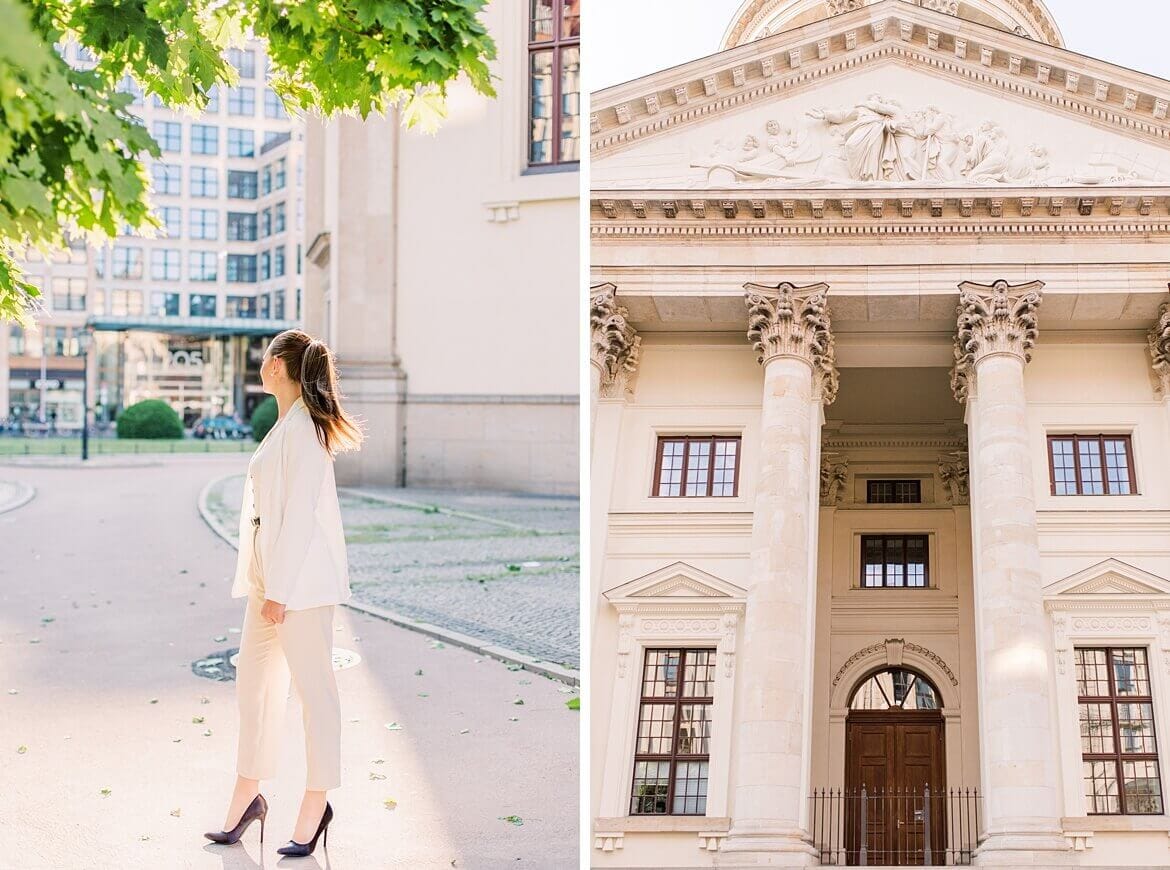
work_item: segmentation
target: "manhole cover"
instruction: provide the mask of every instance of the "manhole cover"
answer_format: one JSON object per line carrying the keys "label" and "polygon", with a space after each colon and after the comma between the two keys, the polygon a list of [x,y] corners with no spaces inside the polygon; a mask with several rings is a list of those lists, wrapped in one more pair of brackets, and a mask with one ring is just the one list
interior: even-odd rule
{"label": "manhole cover", "polygon": [[[236,665],[239,652],[238,647],[214,652],[192,663],[192,670],[198,676],[219,681],[233,681],[236,677]],[[334,647],[332,651],[333,670],[337,671],[354,667],[362,661],[359,653],[342,648]]]}
{"label": "manhole cover", "polygon": [[235,660],[238,653],[238,647],[224,650],[217,650],[192,663],[192,670],[198,676],[218,681],[231,681],[235,679]]}

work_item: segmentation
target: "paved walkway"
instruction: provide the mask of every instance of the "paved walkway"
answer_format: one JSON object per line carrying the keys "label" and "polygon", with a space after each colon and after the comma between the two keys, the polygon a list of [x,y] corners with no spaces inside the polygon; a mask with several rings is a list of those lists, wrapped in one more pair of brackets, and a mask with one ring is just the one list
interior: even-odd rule
{"label": "paved walkway", "polygon": [[[579,512],[577,499],[489,493],[455,493],[443,490],[371,488],[341,490],[340,494],[354,599],[544,660],[579,669]],[[243,482],[243,475],[225,480],[208,492],[208,507],[229,530],[237,529]]]}
{"label": "paved walkway", "polygon": [[297,700],[289,705],[281,775],[263,786],[272,808],[262,857],[255,829],[233,848],[209,844],[201,833],[220,824],[233,778],[236,732],[235,683],[205,680],[192,674],[192,662],[236,645],[244,601],[228,597],[235,552],[203,523],[195,504],[206,480],[244,470],[246,456],[194,456],[137,468],[3,468],[3,477],[37,486],[37,498],[0,518],[0,755],[0,868],[15,870],[298,867],[310,870],[380,870],[384,868],[577,868],[578,714],[566,708],[566,686],[342,608],[336,613],[336,645],[360,653],[361,664],[338,673],[343,709],[343,786],[330,794],[336,813],[326,856],[278,861],[275,851],[290,835],[304,781],[303,737]]}

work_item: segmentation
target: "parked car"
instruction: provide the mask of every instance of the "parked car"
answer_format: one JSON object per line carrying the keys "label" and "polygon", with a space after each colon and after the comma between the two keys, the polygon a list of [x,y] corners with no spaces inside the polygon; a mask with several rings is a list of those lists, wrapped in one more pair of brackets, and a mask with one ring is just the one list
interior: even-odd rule
{"label": "parked car", "polygon": [[217,416],[200,418],[192,429],[192,436],[196,438],[227,439],[245,439],[252,436],[252,427],[229,415],[219,415]]}

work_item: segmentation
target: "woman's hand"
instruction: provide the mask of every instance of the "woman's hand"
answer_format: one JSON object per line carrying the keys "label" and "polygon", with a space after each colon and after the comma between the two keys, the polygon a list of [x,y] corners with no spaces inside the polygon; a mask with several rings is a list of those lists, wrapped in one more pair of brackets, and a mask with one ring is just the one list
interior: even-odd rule
{"label": "woman's hand", "polygon": [[277,624],[283,623],[285,615],[285,605],[271,600],[265,599],[261,609],[261,617],[270,623]]}

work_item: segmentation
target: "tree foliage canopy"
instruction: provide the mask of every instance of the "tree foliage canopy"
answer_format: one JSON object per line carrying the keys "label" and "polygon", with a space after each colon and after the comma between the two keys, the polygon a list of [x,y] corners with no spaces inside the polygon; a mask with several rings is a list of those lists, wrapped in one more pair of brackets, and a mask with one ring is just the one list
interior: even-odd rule
{"label": "tree foliage canopy", "polygon": [[[271,67],[268,84],[291,110],[322,114],[355,113],[363,117],[397,108],[405,126],[434,131],[443,117],[447,85],[463,73],[477,92],[494,97],[488,64],[497,48],[478,18],[486,0],[121,0],[0,0],[0,318],[26,323],[40,291],[22,278],[16,259],[26,247],[60,248],[70,235],[97,238],[115,236],[123,224],[146,233],[160,225],[150,211],[148,177],[142,159],[161,156],[157,144],[130,109],[132,95],[118,89],[129,75],[147,97],[156,96],[169,106],[198,112],[206,107],[212,87],[236,85],[240,76],[224,55],[250,35],[265,41]],[[69,66],[53,46],[78,42],[95,57],[87,70]]]}

